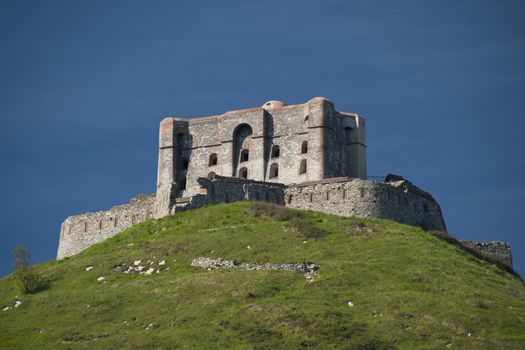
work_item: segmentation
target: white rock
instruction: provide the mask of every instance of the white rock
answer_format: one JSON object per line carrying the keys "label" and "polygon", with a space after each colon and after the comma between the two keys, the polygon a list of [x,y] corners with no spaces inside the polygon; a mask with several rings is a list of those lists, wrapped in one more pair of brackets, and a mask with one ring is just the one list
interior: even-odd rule
{"label": "white rock", "polygon": [[5,311],[6,311],[10,309],[10,307],[6,307],[2,310]]}
{"label": "white rock", "polygon": [[471,332],[470,334],[469,332],[467,336],[470,337],[471,336]]}
{"label": "white rock", "polygon": [[135,260],[134,263],[135,266],[138,266],[141,262],[141,260]]}
{"label": "white rock", "polygon": [[305,240],[303,240],[302,243],[305,244],[308,242]]}
{"label": "white rock", "polygon": [[89,266],[85,268],[85,271],[89,271],[93,269],[93,266]]}
{"label": "white rock", "polygon": [[137,266],[135,269],[135,271],[139,271],[139,272],[143,270],[145,267],[143,266]]}
{"label": "white rock", "polygon": [[127,244],[128,247],[130,247],[134,246],[134,243],[131,243]]}
{"label": "white rock", "polygon": [[16,301],[15,302],[14,308],[15,307],[17,307],[22,304],[22,302],[18,300]]}
{"label": "white rock", "polygon": [[348,301],[348,306],[353,307],[354,305],[355,304],[351,301]]}
{"label": "white rock", "polygon": [[153,268],[149,268],[148,270],[143,273],[147,275],[153,274],[152,273],[156,270]]}
{"label": "white rock", "polygon": [[97,281],[101,282],[105,280],[105,277],[103,276],[101,276],[97,278]]}
{"label": "white rock", "polygon": [[165,260],[161,260],[158,265],[165,265],[166,263],[166,261]]}
{"label": "white rock", "polygon": [[158,269],[157,268],[156,273],[160,273],[160,270]]}
{"label": "white rock", "polygon": [[251,245],[250,247],[248,244],[247,249],[251,249]]}

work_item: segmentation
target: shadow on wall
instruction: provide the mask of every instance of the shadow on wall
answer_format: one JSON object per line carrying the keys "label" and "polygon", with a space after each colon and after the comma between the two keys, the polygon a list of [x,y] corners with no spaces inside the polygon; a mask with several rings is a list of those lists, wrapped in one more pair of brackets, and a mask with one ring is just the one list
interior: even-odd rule
{"label": "shadow on wall", "polygon": [[232,175],[234,177],[241,176],[238,170],[240,164],[242,163],[243,171],[243,176],[244,174],[246,179],[249,175],[250,167],[249,167],[251,143],[253,131],[251,125],[244,123],[236,127],[233,133],[233,141],[232,170],[233,168]]}
{"label": "shadow on wall", "polygon": [[190,165],[189,161],[191,158],[192,149],[193,145],[193,137],[189,133],[187,123],[185,126],[185,130],[181,130],[179,129],[176,137],[177,143],[177,147],[180,156],[175,160],[177,163],[175,168],[178,169],[176,179],[178,186],[178,191],[177,196],[183,196],[183,193],[187,186],[187,176]]}
{"label": "shadow on wall", "polygon": [[274,131],[274,118],[272,114],[265,110],[265,129],[266,129],[265,133],[266,137],[265,141],[264,156],[263,178],[266,179],[268,178],[268,168],[270,160],[273,143]]}

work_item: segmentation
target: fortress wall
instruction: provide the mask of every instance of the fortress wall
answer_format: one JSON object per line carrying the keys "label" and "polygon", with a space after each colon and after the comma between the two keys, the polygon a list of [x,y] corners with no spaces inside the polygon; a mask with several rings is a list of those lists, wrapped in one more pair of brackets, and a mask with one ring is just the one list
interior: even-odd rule
{"label": "fortress wall", "polygon": [[201,194],[187,198],[177,198],[175,208],[175,212],[200,207],[206,204],[210,204],[241,201],[247,200],[252,201],[267,201],[277,204],[284,205],[284,190],[285,186],[281,184],[271,184],[257,181],[217,176],[215,179],[211,180],[201,177],[198,181],[201,187]]}
{"label": "fortress wall", "polygon": [[285,190],[285,198],[286,206],[294,208],[314,210],[341,216],[352,216],[390,219],[402,223],[427,229],[442,230],[446,229],[439,205],[429,194],[404,181],[399,186],[383,183],[358,179],[342,178],[336,178],[289,186]]}
{"label": "fortress wall", "polygon": [[[306,159],[313,168],[313,162],[309,160],[314,152],[315,148],[314,142],[310,137],[308,126],[308,120],[304,121],[308,115],[308,110],[305,106],[295,107],[294,108],[288,107],[267,111],[267,130],[268,144],[266,157],[265,172],[266,172],[265,181],[282,183],[286,184],[307,181],[314,174],[313,170],[304,174],[299,173],[300,164],[302,159]],[[270,168],[273,164],[277,164],[279,170],[277,178],[270,178]],[[278,158],[272,158],[270,152],[274,145],[279,146],[280,154]],[[301,155],[301,146],[304,140],[309,143],[309,152]]]}
{"label": "fortress wall", "polygon": [[153,207],[155,195],[143,195],[132,198],[128,204],[120,205],[114,207],[109,210],[83,214],[69,217],[62,223],[58,250],[57,255],[57,260],[79,253],[94,244],[102,241],[116,234],[137,223],[142,222],[152,217]]}
{"label": "fortress wall", "polygon": [[[221,115],[192,119],[166,118],[161,122],[159,135],[159,169],[158,182],[159,198],[171,195],[174,181],[178,184],[176,197],[190,197],[199,193],[198,178],[207,176],[211,172],[223,176],[240,176],[239,170],[246,167],[248,179],[277,183],[289,184],[355,174],[355,176],[363,177],[365,173],[364,142],[364,128],[363,119],[352,113],[341,113],[336,111],[332,102],[318,96],[303,104],[262,108],[253,108],[227,112]],[[240,149],[249,149],[249,160],[240,161]],[[208,161],[212,153],[217,153],[217,165],[209,166]],[[280,154],[277,158],[270,156],[274,144],[280,147]],[[308,150],[305,154],[301,152],[301,146],[304,141],[308,141]],[[278,165],[278,175],[271,174],[272,165]],[[168,209],[164,206],[156,212],[166,214]],[[246,128],[250,129],[252,133],[246,133]],[[306,164],[301,171],[301,164]]]}
{"label": "fortress wall", "polygon": [[430,195],[406,181],[401,181],[391,184],[348,178],[337,178],[286,186],[278,183],[273,184],[257,181],[217,176],[213,181],[201,177],[199,181],[201,194],[192,197],[176,199],[175,212],[186,209],[199,207],[206,204],[250,200],[254,201],[258,200],[271,202],[293,208],[314,210],[341,216],[352,216],[389,219],[402,223],[423,228],[429,230],[447,230],[438,204]]}
{"label": "fortress wall", "polygon": [[[231,159],[224,159],[220,137],[219,129],[221,120],[219,116],[215,118],[206,118],[203,120],[190,121],[188,127],[191,143],[191,147],[181,151],[181,155],[188,160],[188,168],[186,174],[186,191],[181,195],[186,196],[198,193],[198,184],[196,180],[200,177],[206,177],[208,173],[212,171],[218,173],[218,167],[231,163]],[[218,158],[217,166],[208,167],[209,158],[212,153],[216,153]]]}
{"label": "fortress wall", "polygon": [[339,178],[334,179],[310,182],[289,186],[285,192],[285,196],[286,206],[293,208],[313,210],[341,216],[379,217],[381,212],[374,201],[376,197],[375,185],[371,182],[357,179]]}
{"label": "fortress wall", "polygon": [[485,254],[493,257],[511,267],[512,267],[512,254],[510,244],[506,242],[498,241],[492,241],[480,242],[464,240],[460,242],[464,244]]}
{"label": "fortress wall", "polygon": [[[352,178],[335,178],[287,186],[283,184],[228,177],[217,176],[213,179],[198,178],[199,194],[189,197],[177,198],[171,197],[169,205],[172,214],[188,209],[200,207],[206,204],[240,201],[265,201],[300,209],[309,209],[342,216],[353,216],[375,218],[384,218],[426,229],[446,230],[439,206],[429,194],[412,185],[407,181],[399,181],[393,184],[376,182]],[[153,217],[155,199],[154,195],[133,197],[128,204],[116,206],[108,210],[69,217],[62,223],[57,259],[77,254],[94,244],[109,238],[135,224]],[[504,250],[492,246],[481,247],[487,251],[497,251],[504,255]]]}

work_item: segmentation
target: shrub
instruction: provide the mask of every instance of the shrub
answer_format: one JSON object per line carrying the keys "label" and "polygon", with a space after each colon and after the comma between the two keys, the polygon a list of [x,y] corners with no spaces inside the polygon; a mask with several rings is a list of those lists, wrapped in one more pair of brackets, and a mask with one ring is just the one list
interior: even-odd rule
{"label": "shrub", "polygon": [[298,216],[297,213],[285,207],[265,202],[252,202],[249,207],[248,210],[249,215],[256,217],[265,216],[272,219],[279,221],[286,221]]}
{"label": "shrub", "polygon": [[38,292],[41,289],[42,283],[41,279],[33,267],[26,267],[28,268],[18,270],[14,272],[13,276],[16,282],[18,288],[21,292],[25,294]]}
{"label": "shrub", "polygon": [[321,239],[327,235],[327,232],[319,228],[314,224],[298,217],[295,217],[290,220],[286,227],[288,230],[300,233],[305,239],[311,239],[316,240]]}
{"label": "shrub", "polygon": [[26,294],[31,293],[35,293],[42,289],[44,285],[42,278],[38,274],[34,268],[35,267],[30,266],[29,261],[30,256],[26,248],[21,246],[17,246],[13,251],[15,259],[13,266],[15,270],[12,275],[18,288],[22,293]]}

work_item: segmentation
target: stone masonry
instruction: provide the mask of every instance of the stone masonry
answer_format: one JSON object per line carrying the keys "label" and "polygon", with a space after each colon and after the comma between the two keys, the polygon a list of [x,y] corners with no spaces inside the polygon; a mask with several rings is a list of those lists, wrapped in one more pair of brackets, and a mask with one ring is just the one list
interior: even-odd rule
{"label": "stone masonry", "polygon": [[333,103],[322,97],[317,97],[303,104],[286,106],[282,101],[269,101],[259,108],[246,109],[228,112],[221,115],[194,119],[174,118],[166,118],[160,123],[159,142],[159,156],[157,186],[157,199],[154,215],[158,218],[173,213],[174,197],[190,197],[200,193],[197,178],[219,176],[245,178],[270,183],[291,184],[343,176],[366,179],[365,120],[357,114],[336,111]]}
{"label": "stone masonry", "polygon": [[[365,121],[359,114],[336,111],[333,103],[321,96],[302,104],[286,106],[282,101],[268,101],[259,108],[237,110],[215,116],[189,119],[168,117],[161,121],[159,135],[159,154],[156,195],[138,195],[127,204],[116,206],[109,210],[68,217],[62,224],[57,259],[77,254],[94,244],[110,237],[137,223],[153,218],[159,218],[206,204],[247,200],[254,201],[266,201],[293,208],[315,210],[337,215],[389,219],[430,230],[446,230],[440,207],[431,195],[399,176],[391,175],[380,181],[367,181],[366,166]],[[483,242],[478,249],[511,262],[510,248],[506,242],[504,248]],[[509,254],[505,255],[506,246]]]}
{"label": "stone masonry", "polygon": [[460,241],[465,245],[478,250],[499,260],[512,268],[512,254],[510,244],[506,242],[496,241],[488,241],[484,242],[468,241],[464,240]]}
{"label": "stone masonry", "polygon": [[128,204],[115,206],[109,210],[89,213],[69,217],[62,223],[58,250],[57,259],[61,259],[68,256],[74,255],[86,249],[92,245],[113,236],[131,226],[137,223],[142,222],[152,217],[153,206],[155,199],[155,195],[141,195],[132,198]]}

